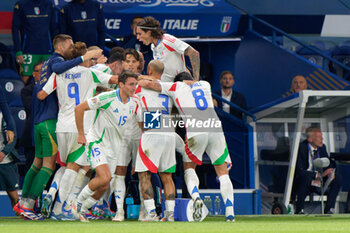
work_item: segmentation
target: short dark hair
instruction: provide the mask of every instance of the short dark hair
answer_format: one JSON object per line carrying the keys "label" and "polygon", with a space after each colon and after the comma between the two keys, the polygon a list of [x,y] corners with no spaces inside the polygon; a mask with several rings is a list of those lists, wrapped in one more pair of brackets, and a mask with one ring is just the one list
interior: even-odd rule
{"label": "short dark hair", "polygon": [[119,75],[118,80],[118,82],[121,83],[125,84],[128,78],[135,78],[136,80],[138,79],[138,75],[136,73],[129,71],[124,71]]}
{"label": "short dark hair", "polygon": [[137,61],[140,61],[140,57],[138,52],[134,49],[130,48],[127,48],[125,51],[124,49],[123,58],[122,60],[124,61],[126,60],[126,56],[129,55],[133,55]]}
{"label": "short dark hair", "polygon": [[180,81],[181,82],[184,80],[193,80],[193,79],[190,73],[186,72],[182,72],[178,74],[175,76],[174,82]]}
{"label": "short dark hair", "polygon": [[118,52],[122,54],[124,52],[124,48],[116,46],[116,47],[111,48],[110,53],[109,51],[109,56],[111,56],[115,53]]}
{"label": "short dark hair", "polygon": [[39,65],[41,65],[45,62],[42,60],[40,60],[36,62],[33,67],[34,68]]}
{"label": "short dark hair", "polygon": [[56,36],[55,37],[53,41],[53,45],[54,49],[57,49],[58,44],[59,44],[69,39],[72,40],[72,37],[68,35],[64,34],[59,34]]}
{"label": "short dark hair", "polygon": [[138,27],[142,30],[146,32],[149,31],[151,31],[151,36],[156,39],[158,39],[162,38],[162,37],[165,32],[160,26],[160,22],[154,18],[150,16],[146,16],[148,17],[144,17],[143,20],[138,23],[137,26]]}
{"label": "short dark hair", "polygon": [[116,52],[114,53],[108,58],[108,62],[106,63],[110,64],[116,61],[122,61],[123,57],[122,53]]}
{"label": "short dark hair", "polygon": [[230,74],[234,77],[233,73],[230,71],[223,71],[220,76],[220,81],[223,77],[224,76],[227,74]]}

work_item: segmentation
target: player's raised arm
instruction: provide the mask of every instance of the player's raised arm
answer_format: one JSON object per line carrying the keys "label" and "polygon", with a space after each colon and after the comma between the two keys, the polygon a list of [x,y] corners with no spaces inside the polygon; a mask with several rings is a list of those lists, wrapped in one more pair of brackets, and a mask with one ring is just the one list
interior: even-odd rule
{"label": "player's raised arm", "polygon": [[194,79],[198,81],[199,80],[200,62],[200,56],[198,51],[193,48],[194,47],[189,46],[185,51],[184,54],[189,57],[191,64],[193,72],[193,75]]}
{"label": "player's raised arm", "polygon": [[75,107],[75,119],[78,132],[78,135],[77,140],[79,144],[83,144],[84,145],[86,144],[86,140],[84,130],[84,112],[90,109],[88,104],[87,101],[84,101],[84,102]]}
{"label": "player's raised arm", "polygon": [[115,75],[111,76],[111,77],[108,82],[108,84],[118,84],[119,76],[118,75]]}
{"label": "player's raised arm", "polygon": [[139,82],[138,80],[138,85],[145,88],[151,89],[156,91],[161,92],[162,90],[160,83],[157,81],[141,80]]}

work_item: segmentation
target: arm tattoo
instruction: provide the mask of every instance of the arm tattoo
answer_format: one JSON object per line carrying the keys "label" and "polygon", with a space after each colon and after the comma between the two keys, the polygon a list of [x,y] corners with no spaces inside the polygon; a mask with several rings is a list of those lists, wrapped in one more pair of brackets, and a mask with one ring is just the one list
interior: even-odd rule
{"label": "arm tattoo", "polygon": [[193,75],[194,79],[198,81],[199,79],[200,63],[200,59],[199,52],[190,46],[185,50],[185,55],[189,56],[189,57],[191,64],[193,72]]}

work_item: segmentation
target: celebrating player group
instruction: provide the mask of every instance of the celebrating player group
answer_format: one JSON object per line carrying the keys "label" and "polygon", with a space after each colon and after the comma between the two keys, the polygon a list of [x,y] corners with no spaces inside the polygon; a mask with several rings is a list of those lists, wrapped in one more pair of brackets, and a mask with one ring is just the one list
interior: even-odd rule
{"label": "celebrating player group", "polygon": [[[145,45],[150,45],[153,52],[153,59],[147,64],[147,74],[143,75],[142,53],[132,49],[112,51],[108,59],[102,55],[102,50],[96,46],[87,48],[84,42],[73,42],[70,36],[59,34],[54,40],[55,53],[43,64],[40,80],[35,88],[37,114],[34,118],[35,144],[35,161],[25,177],[22,197],[14,208],[15,212],[29,220],[41,220],[47,218],[58,220],[79,220],[85,223],[92,219],[110,218],[115,222],[124,221],[125,178],[128,166],[131,162],[132,172],[138,173],[141,206],[140,206],[139,221],[175,221],[174,216],[176,191],[172,176],[176,169],[176,151],[182,155],[184,170],[184,180],[193,201],[193,220],[201,221],[204,204],[199,193],[199,180],[195,170],[197,165],[201,165],[203,153],[207,153],[214,167],[220,182],[220,190],[225,206],[225,221],[234,222],[234,213],[233,186],[228,174],[228,168],[231,162],[220,121],[215,112],[212,99],[210,83],[199,80],[199,53],[189,45],[173,36],[163,32],[158,21],[151,17],[145,17],[138,24],[136,30],[137,39]],[[155,175],[161,179],[164,192],[165,210],[161,216],[156,210],[154,186],[151,177]],[[41,211],[34,211],[35,201],[42,192],[58,162],[62,166],[55,174],[50,189],[42,202]],[[184,140],[176,133],[175,127],[186,128]],[[192,76],[185,66],[185,56],[189,57],[192,69]],[[115,199],[116,212],[111,211],[110,202],[113,195]],[[182,122],[182,124],[164,124],[164,122]],[[205,124],[209,121],[215,121],[215,124]]]}

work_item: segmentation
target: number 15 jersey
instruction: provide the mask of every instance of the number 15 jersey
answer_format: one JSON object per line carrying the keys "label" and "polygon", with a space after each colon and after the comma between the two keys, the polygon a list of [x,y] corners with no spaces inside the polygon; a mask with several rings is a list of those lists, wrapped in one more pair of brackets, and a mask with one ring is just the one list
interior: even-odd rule
{"label": "number 15 jersey", "polygon": [[[75,121],[75,115],[74,110],[77,105],[94,96],[95,90],[97,86],[103,86],[107,87],[111,75],[95,70],[93,71],[88,68],[81,66],[77,66],[59,75],[53,73],[46,84],[43,89],[48,95],[57,89],[57,92],[59,107],[58,119],[56,128],[56,132],[77,132]],[[95,112],[93,111],[88,111],[84,116],[84,122],[85,132],[87,132],[91,126]]]}

